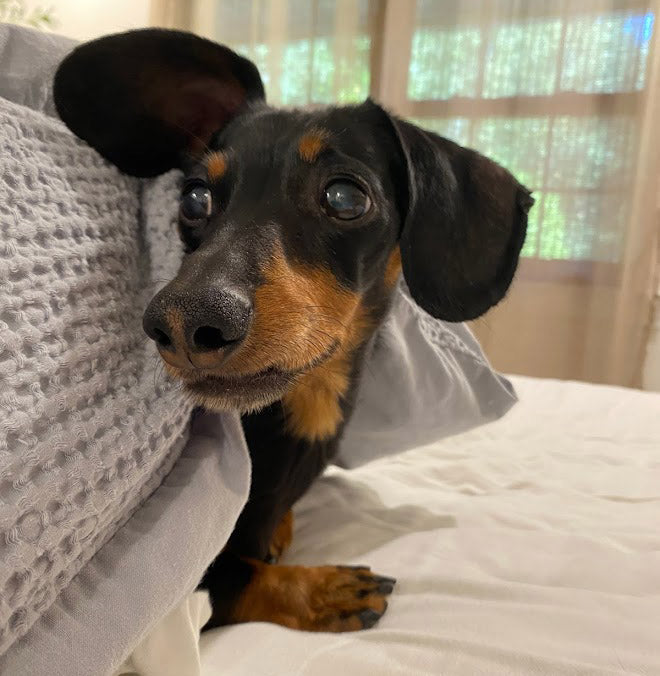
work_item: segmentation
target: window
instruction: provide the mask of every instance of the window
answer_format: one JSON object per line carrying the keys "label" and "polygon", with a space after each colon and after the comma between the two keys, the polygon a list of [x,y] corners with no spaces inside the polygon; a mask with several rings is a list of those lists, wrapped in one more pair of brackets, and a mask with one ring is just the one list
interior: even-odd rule
{"label": "window", "polygon": [[[270,101],[283,105],[359,102],[371,94],[422,126],[477,149],[506,166],[535,193],[537,203],[531,214],[523,256],[539,259],[617,263],[621,255],[637,155],[640,100],[644,93],[654,17],[639,0],[529,0],[522,4],[513,0],[465,0],[453,3],[430,0],[216,0],[213,4],[213,26],[201,30],[255,61],[261,71]],[[387,96],[379,84],[384,58],[393,59],[403,76],[387,81]],[[387,32],[385,13],[395,14],[395,30]]]}
{"label": "window", "polygon": [[[654,16],[639,2],[612,2],[604,3],[529,2],[525,19],[520,19],[520,5],[514,9],[511,0],[456,3],[466,9],[457,15],[447,11],[447,3],[418,0],[411,43],[405,111],[419,124],[480,151],[502,163],[534,191],[538,203],[531,213],[528,236],[523,251],[524,256],[548,259],[617,262],[621,251],[637,154],[637,98],[643,94]],[[517,20],[506,21],[507,14]]]}
{"label": "window", "polygon": [[310,104],[348,103],[363,101],[369,94],[370,74],[371,27],[373,6],[368,0],[315,0],[291,0],[287,2],[258,0],[222,0],[218,4],[214,37],[255,62],[261,72],[269,99],[280,105],[299,106]]}

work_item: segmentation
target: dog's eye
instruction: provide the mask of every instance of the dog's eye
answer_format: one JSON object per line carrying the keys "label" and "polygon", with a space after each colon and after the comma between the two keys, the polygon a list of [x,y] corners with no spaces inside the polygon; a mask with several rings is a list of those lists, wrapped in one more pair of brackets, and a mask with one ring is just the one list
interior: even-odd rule
{"label": "dog's eye", "polygon": [[212,207],[212,197],[209,188],[200,184],[194,184],[184,189],[180,203],[181,214],[189,221],[196,221],[206,219],[211,215]]}
{"label": "dog's eye", "polygon": [[335,180],[326,186],[322,199],[322,207],[327,215],[342,220],[353,220],[362,216],[368,211],[371,204],[369,196],[356,184],[347,180]]}

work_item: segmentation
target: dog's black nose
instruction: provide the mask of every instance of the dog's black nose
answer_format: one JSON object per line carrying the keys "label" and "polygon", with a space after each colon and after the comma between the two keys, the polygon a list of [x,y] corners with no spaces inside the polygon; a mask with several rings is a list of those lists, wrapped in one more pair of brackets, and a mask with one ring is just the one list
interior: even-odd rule
{"label": "dog's black nose", "polygon": [[154,297],[144,314],[143,325],[146,334],[155,341],[161,350],[176,354],[187,355],[215,352],[237,345],[247,334],[252,316],[252,303],[238,291],[210,287],[203,290],[184,290],[172,285],[168,285]]}

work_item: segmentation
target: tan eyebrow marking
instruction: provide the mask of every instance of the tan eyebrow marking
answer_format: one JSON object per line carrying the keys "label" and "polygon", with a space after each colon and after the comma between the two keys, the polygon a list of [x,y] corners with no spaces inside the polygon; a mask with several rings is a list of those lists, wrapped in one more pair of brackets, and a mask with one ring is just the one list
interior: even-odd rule
{"label": "tan eyebrow marking", "polygon": [[225,153],[217,151],[210,153],[207,157],[207,169],[209,177],[212,181],[219,180],[224,175],[227,169],[227,157]]}
{"label": "tan eyebrow marking", "polygon": [[327,142],[329,138],[330,134],[327,130],[319,128],[314,128],[303,135],[298,144],[298,152],[302,160],[311,163],[315,161],[323,149],[327,148]]}

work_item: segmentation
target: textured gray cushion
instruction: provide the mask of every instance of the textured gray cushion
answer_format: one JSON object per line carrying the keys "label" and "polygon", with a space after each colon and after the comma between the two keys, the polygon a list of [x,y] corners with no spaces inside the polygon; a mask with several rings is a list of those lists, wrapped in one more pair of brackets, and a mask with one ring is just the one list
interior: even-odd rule
{"label": "textured gray cushion", "polygon": [[[229,535],[248,492],[249,460],[236,415],[210,416],[200,422],[186,447],[190,406],[159,369],[156,354],[141,332],[141,311],[156,287],[175,273],[180,256],[174,223],[180,175],[175,171],[155,181],[139,182],[121,175],[53,118],[50,78],[57,62],[72,43],[22,29],[0,26],[0,533],[0,651],[10,649],[0,661],[0,673],[86,676],[115,669],[148,628],[188,592]],[[438,323],[416,308],[401,286],[392,313],[367,362],[355,415],[348,427],[340,461],[350,466],[480,424],[503,413],[515,399],[506,381],[492,372],[466,327]]]}
{"label": "textured gray cushion", "polygon": [[[177,385],[167,380],[141,327],[142,309],[161,280],[176,274],[181,254],[173,229],[179,177],[175,172],[145,185],[121,175],[76,138],[57,120],[0,98],[0,247],[0,495],[0,653],[30,628],[75,576],[163,482],[186,444],[192,406]],[[235,455],[235,476],[216,478],[219,486],[231,481],[242,487],[238,492],[204,493],[187,504],[188,514],[198,510],[218,524],[211,530],[199,519],[199,531],[191,533],[170,512],[169,532],[186,542],[184,551],[156,541],[155,554],[142,560],[168,594],[151,596],[141,607],[129,556],[113,571],[129,594],[121,598],[106,597],[96,584],[84,586],[75,611],[80,614],[90,593],[99,608],[112,608],[118,617],[142,618],[132,629],[142,631],[145,617],[155,619],[191,588],[190,576],[198,578],[226,539],[246,497],[249,462],[235,416],[225,416],[234,422],[225,453]],[[32,638],[28,637],[15,648],[29,658],[27,673],[32,673]],[[66,621],[50,625],[65,646]],[[102,646],[112,652],[114,640],[127,634],[119,632]],[[74,674],[64,661],[61,673]],[[66,617],[52,609],[50,618]],[[186,573],[172,576],[170,567]]]}
{"label": "textured gray cushion", "polygon": [[42,112],[50,116],[57,116],[52,95],[52,78],[60,61],[75,45],[75,41],[59,36],[43,33],[9,24],[0,24],[0,95],[7,100],[24,105],[33,110]]}
{"label": "textured gray cushion", "polygon": [[492,370],[479,345],[467,326],[435,320],[415,304],[402,280],[394,299],[391,313],[379,332],[360,383],[356,413],[347,425],[337,464],[347,467],[355,467],[376,458],[426,444],[499,418],[517,401],[513,387],[507,379]]}

